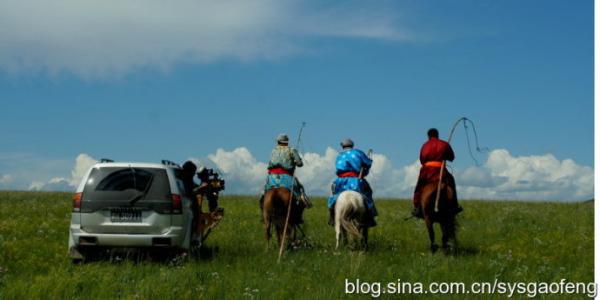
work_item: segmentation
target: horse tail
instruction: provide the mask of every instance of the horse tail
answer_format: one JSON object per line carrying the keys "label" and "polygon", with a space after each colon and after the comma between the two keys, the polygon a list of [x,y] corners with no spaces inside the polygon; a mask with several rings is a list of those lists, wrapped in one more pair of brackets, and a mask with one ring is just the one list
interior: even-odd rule
{"label": "horse tail", "polygon": [[267,242],[267,249],[268,249],[271,237],[272,219],[271,214],[272,216],[273,204],[273,192],[270,190],[265,193],[263,200],[263,203],[262,214],[265,233],[265,238]]}
{"label": "horse tail", "polygon": [[353,235],[357,237],[361,236],[360,235],[360,232],[357,227],[355,223],[356,222],[351,221],[346,218],[343,218],[341,222],[342,227],[348,232]]}
{"label": "horse tail", "polygon": [[351,218],[352,214],[356,213],[356,209],[355,204],[350,197],[353,194],[346,193],[342,193],[338,198],[336,205],[335,212],[335,216],[336,234],[342,228],[351,234],[357,237],[360,236],[360,232],[355,223]]}
{"label": "horse tail", "polygon": [[[448,232],[451,236],[452,238],[456,238],[456,232],[457,228],[459,225],[457,218],[453,215],[452,216],[448,218],[447,223]],[[452,186],[447,185],[446,188],[446,194],[447,198],[451,198],[456,196],[455,195],[456,191],[455,190],[450,187]]]}

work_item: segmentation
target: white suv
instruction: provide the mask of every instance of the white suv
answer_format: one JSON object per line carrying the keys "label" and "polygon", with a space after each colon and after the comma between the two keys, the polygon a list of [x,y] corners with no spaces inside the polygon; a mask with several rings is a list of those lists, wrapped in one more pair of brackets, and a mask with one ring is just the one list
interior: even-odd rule
{"label": "white suv", "polygon": [[102,160],[89,170],[78,187],[74,196],[69,238],[69,254],[74,261],[84,260],[91,250],[108,247],[138,248],[143,247],[160,247],[171,250],[182,250],[186,251],[190,249],[192,219],[191,200],[187,198],[181,175],[181,169],[177,164],[164,160],[161,164],[143,163],[116,163],[109,160]]}

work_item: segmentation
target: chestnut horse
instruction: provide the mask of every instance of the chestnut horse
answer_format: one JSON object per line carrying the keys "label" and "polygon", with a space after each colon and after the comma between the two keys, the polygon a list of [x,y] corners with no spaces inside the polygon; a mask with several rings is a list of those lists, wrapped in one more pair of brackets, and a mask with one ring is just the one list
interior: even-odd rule
{"label": "chestnut horse", "polygon": [[438,212],[435,212],[435,202],[438,185],[437,181],[424,186],[421,196],[421,205],[426,226],[428,231],[430,242],[430,248],[432,252],[436,252],[439,247],[435,242],[435,237],[433,225],[435,223],[439,223],[442,231],[442,247],[446,252],[450,251],[449,241],[452,241],[454,248],[456,248],[456,227],[455,214],[450,212],[449,201],[453,196],[455,192],[450,186],[444,183],[441,183]]}
{"label": "chestnut horse", "polygon": [[[267,191],[264,196],[263,209],[263,221],[265,229],[265,235],[267,242],[267,250],[269,247],[272,227],[274,226],[276,231],[278,243],[281,244],[285,224],[287,216],[288,206],[291,199],[290,191],[285,188],[274,188]],[[292,205],[289,222],[288,223],[287,235],[292,237],[291,241],[296,240],[296,229],[300,224],[301,216],[303,211],[303,207],[296,205]]]}

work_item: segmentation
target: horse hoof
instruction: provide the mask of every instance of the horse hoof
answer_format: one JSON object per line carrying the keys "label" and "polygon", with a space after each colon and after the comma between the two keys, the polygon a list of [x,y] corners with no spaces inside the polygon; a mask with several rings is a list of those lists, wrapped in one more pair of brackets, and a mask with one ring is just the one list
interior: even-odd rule
{"label": "horse hoof", "polygon": [[439,246],[435,244],[431,245],[430,249],[432,253],[438,252],[437,251],[439,248]]}
{"label": "horse hoof", "polygon": [[457,251],[455,247],[450,245],[444,245],[443,248],[444,254],[447,255],[456,255]]}

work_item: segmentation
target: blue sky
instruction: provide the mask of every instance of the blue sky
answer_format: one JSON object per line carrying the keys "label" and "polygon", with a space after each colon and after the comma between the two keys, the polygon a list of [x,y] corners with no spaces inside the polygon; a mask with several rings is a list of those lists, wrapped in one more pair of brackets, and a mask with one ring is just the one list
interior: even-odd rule
{"label": "blue sky", "polygon": [[[372,149],[385,156],[396,170],[414,163],[428,127],[438,127],[445,139],[454,120],[466,115],[476,123],[482,146],[507,150],[513,158],[552,155],[557,161],[573,160],[578,167],[593,168],[593,1],[373,1],[281,2],[259,1],[247,8],[243,2],[226,6],[210,1],[185,1],[165,11],[157,2],[138,12],[136,0],[109,8],[99,2],[97,11],[71,4],[67,13],[57,8],[39,9],[40,3],[26,1],[22,3],[0,2],[0,25],[12,29],[0,33],[0,60],[0,175],[23,173],[20,166],[47,164],[41,177],[13,176],[5,188],[25,188],[28,181],[44,181],[52,177],[68,177],[77,156],[83,152],[93,158],[110,157],[119,160],[152,161],[167,158],[179,161],[213,154],[219,147],[229,151],[245,146],[257,161],[266,162],[275,136],[284,131],[294,137],[301,121],[308,122],[300,151],[324,154],[328,146],[336,149],[340,139],[351,136],[359,147]],[[464,132],[459,130],[454,138],[457,170],[466,170],[473,166],[465,145]],[[204,19],[191,11],[213,11]],[[53,16],[66,19],[56,26],[52,22]],[[483,164],[489,159],[488,153],[477,156]]]}

